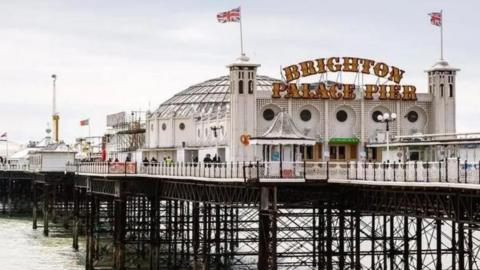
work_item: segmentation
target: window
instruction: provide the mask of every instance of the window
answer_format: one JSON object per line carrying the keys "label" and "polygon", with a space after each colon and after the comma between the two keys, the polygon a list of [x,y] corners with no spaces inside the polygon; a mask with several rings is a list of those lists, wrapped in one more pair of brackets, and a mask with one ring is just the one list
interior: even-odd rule
{"label": "window", "polygon": [[300,112],[300,116],[301,120],[305,121],[306,122],[310,120],[312,116],[310,111],[306,109]]}
{"label": "window", "polygon": [[411,153],[410,151],[410,156],[409,160],[412,161],[419,161],[420,159],[420,153],[417,151],[412,151]]}
{"label": "window", "polygon": [[268,121],[271,121],[275,116],[275,114],[273,110],[271,109],[268,109],[264,110],[263,114],[263,118]]}
{"label": "window", "polygon": [[411,111],[407,114],[407,118],[409,122],[413,123],[417,121],[418,119],[418,113],[415,111]]}
{"label": "window", "polygon": [[444,95],[444,85],[442,84],[440,84],[440,87],[441,97],[445,96]]}
{"label": "window", "polygon": [[307,145],[309,146],[305,146],[306,153],[304,153],[304,147],[302,146],[300,146],[300,152],[302,156],[302,159],[308,160],[312,160],[313,158],[314,146],[312,145]]}
{"label": "window", "polygon": [[333,160],[345,160],[346,158],[346,148],[344,145],[341,145],[337,146],[330,146],[330,159]]}
{"label": "window", "polygon": [[162,125],[162,130],[166,130],[167,126],[164,122]]}
{"label": "window", "polygon": [[348,117],[347,112],[343,110],[339,110],[336,114],[336,117],[339,122],[344,122],[346,121]]}
{"label": "window", "polygon": [[185,128],[185,124],[184,123],[180,123],[179,126],[180,130],[184,130]]}
{"label": "window", "polygon": [[239,90],[239,94],[243,94],[244,93],[243,80],[240,80],[238,84]]}
{"label": "window", "polygon": [[449,97],[453,97],[453,86],[451,83],[449,86]]}
{"label": "window", "polygon": [[378,120],[378,116],[383,115],[384,114],[380,111],[375,111],[372,113],[372,117],[373,121],[377,122],[381,122]]}
{"label": "window", "polygon": [[337,156],[337,147],[335,146],[330,146],[330,159],[334,160],[338,158],[336,158]]}
{"label": "window", "polygon": [[253,82],[251,79],[248,83],[248,92],[249,94],[253,94]]}
{"label": "window", "polygon": [[345,155],[345,146],[338,146],[338,155],[337,159],[344,160],[346,156]]}

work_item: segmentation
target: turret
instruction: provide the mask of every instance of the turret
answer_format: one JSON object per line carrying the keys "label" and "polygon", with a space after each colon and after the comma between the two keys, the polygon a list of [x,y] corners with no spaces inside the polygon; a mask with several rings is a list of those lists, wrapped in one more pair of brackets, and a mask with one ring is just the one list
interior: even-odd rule
{"label": "turret", "polygon": [[248,144],[246,138],[256,135],[256,120],[257,116],[256,107],[256,76],[257,68],[261,65],[249,63],[249,58],[243,55],[235,62],[227,66],[230,71],[230,106],[231,110],[230,137],[230,156],[232,161],[254,161],[254,147]]}
{"label": "turret", "polygon": [[433,96],[432,105],[432,116],[430,126],[430,133],[455,133],[456,131],[456,73],[459,69],[454,68],[449,65],[447,61],[443,60],[439,60],[432,68],[428,70],[429,93]]}

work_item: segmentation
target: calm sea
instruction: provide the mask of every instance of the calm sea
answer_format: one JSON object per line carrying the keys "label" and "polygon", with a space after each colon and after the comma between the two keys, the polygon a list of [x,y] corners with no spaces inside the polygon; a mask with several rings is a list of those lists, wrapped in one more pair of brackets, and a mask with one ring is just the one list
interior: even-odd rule
{"label": "calm sea", "polygon": [[79,243],[81,249],[76,253],[72,247],[72,238],[66,234],[62,236],[61,232],[52,231],[52,237],[44,237],[42,233],[42,227],[35,230],[32,229],[31,217],[27,218],[11,218],[0,216],[0,269],[5,270],[53,270],[66,269],[70,270],[85,269],[84,262],[84,243]]}

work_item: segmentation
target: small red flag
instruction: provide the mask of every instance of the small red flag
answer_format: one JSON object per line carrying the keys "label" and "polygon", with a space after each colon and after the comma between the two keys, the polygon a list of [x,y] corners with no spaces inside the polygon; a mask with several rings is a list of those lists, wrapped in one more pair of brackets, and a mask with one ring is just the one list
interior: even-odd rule
{"label": "small red flag", "polygon": [[240,7],[224,12],[221,12],[217,14],[217,18],[218,22],[222,23],[231,22],[239,22],[241,18]]}
{"label": "small red flag", "polygon": [[442,24],[442,13],[440,12],[431,12],[433,13],[429,13],[430,17],[431,24],[437,26],[441,26]]}
{"label": "small red flag", "polygon": [[81,120],[80,122],[80,126],[85,126],[89,125],[89,119],[84,119],[86,120]]}

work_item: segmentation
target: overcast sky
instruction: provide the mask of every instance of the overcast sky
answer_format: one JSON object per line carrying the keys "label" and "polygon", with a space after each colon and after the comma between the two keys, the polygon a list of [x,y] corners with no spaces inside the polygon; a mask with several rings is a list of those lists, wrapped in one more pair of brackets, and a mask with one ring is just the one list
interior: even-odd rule
{"label": "overcast sky", "polygon": [[246,54],[261,66],[258,73],[279,78],[279,67],[297,63],[303,60],[334,56],[355,56],[384,61],[406,70],[402,84],[415,84],[420,92],[426,92],[427,79],[424,71],[439,59],[439,29],[431,25],[427,13],[444,9],[444,23],[445,57],[450,64],[461,69],[457,79],[457,131],[480,131],[480,89],[479,62],[480,22],[478,14],[480,4],[479,0],[457,1],[427,0],[417,1],[339,1],[229,1],[87,0],[77,1],[1,0],[0,8],[0,132],[7,131],[11,140],[22,142],[41,139],[51,116],[51,74],[58,74],[58,109],[61,119],[61,138],[71,142],[76,137],[88,134],[87,130],[78,126],[81,119],[90,118],[92,134],[101,135],[105,128],[106,114],[122,111],[154,108],[177,92],[191,85],[215,77],[228,74],[225,66],[239,56],[239,28],[237,23],[221,24],[216,21],[216,13],[241,5]]}

